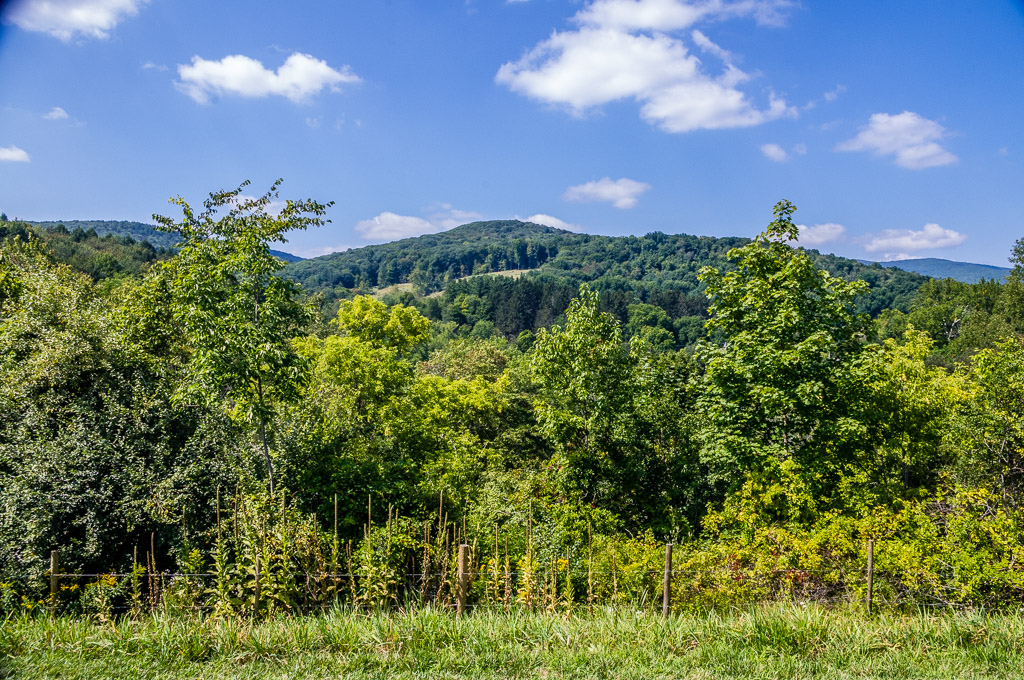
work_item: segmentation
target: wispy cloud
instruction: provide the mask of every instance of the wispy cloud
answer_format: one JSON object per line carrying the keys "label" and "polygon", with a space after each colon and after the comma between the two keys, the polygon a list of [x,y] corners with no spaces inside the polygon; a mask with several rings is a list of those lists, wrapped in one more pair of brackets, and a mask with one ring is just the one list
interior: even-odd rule
{"label": "wispy cloud", "polygon": [[783,162],[789,160],[789,155],[780,145],[773,143],[762,144],[760,148],[763,155],[769,159],[776,162]]}
{"label": "wispy cloud", "polygon": [[563,197],[566,201],[581,202],[607,202],[620,209],[626,209],[633,208],[638,202],[640,196],[651,188],[649,184],[626,178],[616,180],[606,177],[601,179],[570,187],[564,192]]}
{"label": "wispy cloud", "polygon": [[20,2],[12,2],[4,18],[24,30],[46,33],[66,42],[79,35],[86,37],[102,39],[109,37],[110,31],[125,18],[136,15],[147,0],[24,0]]}
{"label": "wispy cloud", "polygon": [[30,157],[28,153],[19,147],[13,145],[8,147],[0,147],[0,162],[30,162]]}
{"label": "wispy cloud", "polygon": [[42,116],[46,120],[65,120],[69,118],[68,112],[61,107],[54,107]]}
{"label": "wispy cloud", "polygon": [[948,134],[944,127],[913,112],[906,111],[895,115],[880,113],[871,115],[868,125],[862,127],[857,136],[836,146],[835,151],[870,151],[879,156],[893,156],[898,166],[915,170],[947,165],[957,162],[958,158],[938,143]]}
{"label": "wispy cloud", "polygon": [[495,76],[496,81],[521,94],[546,103],[562,106],[576,116],[614,100],[633,99],[641,105],[640,114],[644,120],[669,132],[681,133],[701,129],[715,129],[754,126],[783,116],[796,116],[796,110],[775,94],[770,95],[768,108],[757,108],[738,87],[751,78],[732,64],[733,55],[696,29],[688,36],[703,50],[719,56],[727,65],[717,76],[706,71],[680,37],[671,37],[670,32],[688,29],[699,21],[751,16],[764,25],[781,23],[782,10],[791,3],[752,0],[693,2],[678,0],[593,0],[575,15],[576,30],[556,31],[517,60],[504,64]]}
{"label": "wispy cloud", "polygon": [[300,247],[290,243],[286,246],[289,252],[303,258],[313,258],[338,252],[342,252],[357,247],[347,244],[343,244],[322,246]]}
{"label": "wispy cloud", "polygon": [[337,69],[331,67],[324,61],[310,55],[295,52],[275,71],[266,68],[260,61],[243,55],[230,55],[218,61],[213,61],[194,56],[190,65],[178,65],[179,80],[176,84],[178,89],[200,103],[206,105],[214,95],[233,95],[251,98],[282,96],[296,102],[302,102],[326,89],[337,90],[340,85],[362,81],[347,65]]}
{"label": "wispy cloud", "polygon": [[691,32],[691,36],[695,44],[705,52],[714,55],[727,64],[735,63],[736,59],[732,53],[716,44],[701,31],[695,29]]}
{"label": "wispy cloud", "polygon": [[828,91],[824,93],[824,99],[828,102],[834,102],[841,95],[846,92],[847,88],[843,85],[838,85],[832,90]]}
{"label": "wispy cloud", "polygon": [[791,159],[791,154],[804,155],[807,153],[807,148],[805,143],[794,144],[789,152],[777,143],[766,143],[759,147],[762,154],[771,160],[777,162],[785,162]]}

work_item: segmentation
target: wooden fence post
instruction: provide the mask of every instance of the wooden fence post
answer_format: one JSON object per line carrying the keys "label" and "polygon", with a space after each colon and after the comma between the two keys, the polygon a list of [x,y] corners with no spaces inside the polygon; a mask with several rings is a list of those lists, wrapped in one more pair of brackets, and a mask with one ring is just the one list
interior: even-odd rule
{"label": "wooden fence post", "polygon": [[664,579],[663,601],[662,614],[666,619],[670,612],[671,594],[672,553],[673,544],[666,544],[665,560]]}
{"label": "wooden fence post", "polygon": [[866,595],[867,612],[869,616],[873,613],[873,575],[874,549],[874,542],[873,538],[868,538],[867,571],[867,597]]}
{"label": "wooden fence post", "polygon": [[50,587],[51,602],[55,607],[57,595],[59,591],[58,577],[59,571],[59,550],[51,550]]}
{"label": "wooden fence post", "polygon": [[456,596],[457,602],[457,616],[461,617],[465,611],[468,593],[468,581],[469,577],[468,560],[469,546],[466,544],[459,544],[458,565],[457,590]]}
{"label": "wooden fence post", "polygon": [[258,616],[261,597],[261,584],[260,559],[258,553],[255,558],[255,576],[254,599],[254,616]]}

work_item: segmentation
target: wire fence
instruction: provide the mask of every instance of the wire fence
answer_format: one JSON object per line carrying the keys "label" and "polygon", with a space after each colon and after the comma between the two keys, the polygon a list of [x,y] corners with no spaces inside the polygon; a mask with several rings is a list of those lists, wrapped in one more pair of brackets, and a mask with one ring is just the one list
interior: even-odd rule
{"label": "wire fence", "polygon": [[447,570],[402,572],[391,569],[300,570],[261,565],[258,560],[244,569],[236,565],[213,572],[159,572],[136,564],[131,572],[62,573],[57,552],[53,552],[48,601],[38,602],[56,613],[82,613],[108,617],[157,611],[232,615],[306,614],[338,607],[373,608],[427,606],[452,610],[457,616],[472,610],[510,610],[571,611],[617,608],[659,613],[779,603],[858,606],[870,613],[878,607],[952,609],[1024,604],[1024,589],[1001,593],[997,599],[965,599],[961,589],[926,570],[875,568],[872,545],[868,544],[867,567],[763,568],[734,564],[710,568],[674,567],[671,546],[665,546],[664,569],[625,565],[621,568],[601,569],[556,561],[512,569],[508,560],[503,567],[494,560],[483,566],[470,559],[470,545],[459,546],[458,557]]}

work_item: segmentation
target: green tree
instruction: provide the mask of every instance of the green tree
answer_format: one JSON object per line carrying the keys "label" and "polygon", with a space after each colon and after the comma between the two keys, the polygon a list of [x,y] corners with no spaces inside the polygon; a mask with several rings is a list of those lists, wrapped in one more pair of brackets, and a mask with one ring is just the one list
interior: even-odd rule
{"label": "green tree", "polygon": [[356,337],[374,346],[384,346],[389,347],[400,353],[406,353],[413,347],[422,343],[429,337],[430,323],[417,309],[399,304],[390,307],[370,296],[361,295],[340,303],[335,323],[345,333]]}
{"label": "green tree", "polygon": [[958,454],[955,470],[957,481],[971,488],[988,488],[996,492],[1009,507],[1018,508],[1024,500],[1024,378],[1024,339],[1018,337],[998,343],[995,348],[985,349],[974,356],[970,364],[961,368],[971,387],[970,397],[953,420],[948,439]]}
{"label": "green tree", "polygon": [[185,339],[190,356],[176,395],[178,403],[212,403],[227,400],[235,417],[256,427],[266,466],[270,491],[275,485],[266,429],[274,401],[294,399],[301,373],[301,359],[289,343],[313,317],[313,310],[299,300],[297,285],[275,274],[285,265],[270,253],[270,243],[286,241],[286,232],[324,224],[327,206],[311,200],[287,201],[278,214],[270,212],[271,202],[278,197],[279,179],[266,194],[253,198],[241,195],[248,181],[236,189],[211,193],[198,214],[181,196],[170,201],[183,209],[181,220],[154,215],[161,229],[178,234],[182,240],[179,255],[156,270],[156,283],[167,291],[175,325]]}
{"label": "green tree", "polygon": [[0,278],[8,272],[16,283],[17,295],[0,300],[0,571],[5,579],[40,579],[47,566],[50,549],[60,548],[66,569],[85,573],[122,568],[130,563],[132,548],[148,541],[153,531],[161,553],[181,538],[181,526],[204,531],[213,512],[211,501],[218,484],[231,488],[249,469],[240,457],[236,429],[228,419],[207,409],[178,407],[170,402],[171,383],[163,354],[151,354],[146,345],[132,341],[138,318],[122,305],[135,297],[138,286],[129,280],[113,291],[104,291],[66,265],[56,264],[35,243],[11,242],[0,246]]}
{"label": "green tree", "polygon": [[787,244],[797,238],[797,226],[791,221],[795,206],[783,200],[774,207],[774,221],[750,243],[727,253],[736,268],[726,272],[707,267],[700,273],[711,301],[706,329],[721,338],[720,345],[705,341],[697,350],[705,374],[696,384],[698,410],[704,415],[702,458],[709,465],[713,481],[726,482],[736,489],[754,479],[765,495],[776,498],[772,510],[784,516],[797,516],[812,509],[817,499],[829,499],[847,456],[851,432],[859,429],[847,416],[847,394],[841,389],[843,372],[862,347],[866,319],[855,312],[856,297],[866,292],[867,283],[841,280],[816,267],[808,254]]}

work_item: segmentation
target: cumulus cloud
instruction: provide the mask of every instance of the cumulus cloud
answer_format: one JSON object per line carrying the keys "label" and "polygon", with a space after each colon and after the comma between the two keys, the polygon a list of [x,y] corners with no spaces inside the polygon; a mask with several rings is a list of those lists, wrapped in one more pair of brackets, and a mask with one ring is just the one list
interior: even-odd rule
{"label": "cumulus cloud", "polygon": [[577,232],[582,231],[581,225],[572,224],[553,216],[545,214],[536,214],[524,219],[523,221],[563,230]]}
{"label": "cumulus cloud", "polygon": [[29,162],[30,158],[29,154],[21,148],[12,145],[8,147],[0,147],[0,162]]}
{"label": "cumulus cloud", "polygon": [[136,15],[139,9],[148,0],[20,0],[12,3],[4,18],[24,30],[46,33],[68,43],[75,35],[103,39],[109,37],[110,31],[125,18]]}
{"label": "cumulus cloud", "polygon": [[394,240],[444,231],[480,218],[479,213],[455,209],[449,204],[439,204],[432,213],[425,218],[413,216],[401,215],[391,212],[383,212],[375,217],[357,222],[354,229],[366,240]]}
{"label": "cumulus cloud", "polygon": [[773,143],[767,143],[760,147],[761,152],[769,159],[776,162],[783,162],[789,159],[789,155],[780,145]]}
{"label": "cumulus cloud", "polygon": [[800,245],[807,246],[815,246],[838,241],[843,239],[846,234],[846,228],[842,225],[834,223],[826,223],[810,226],[798,225],[798,241]]}
{"label": "cumulus cloud", "polygon": [[564,192],[563,197],[566,201],[583,202],[607,202],[620,209],[629,209],[636,205],[640,196],[651,188],[649,184],[626,178],[615,180],[606,177],[601,179],[570,187]]}
{"label": "cumulus cloud", "polygon": [[894,155],[896,165],[910,169],[920,169],[947,165],[957,162],[958,158],[940,145],[938,141],[945,137],[947,132],[939,123],[922,117],[915,113],[906,111],[896,115],[878,113],[871,116],[868,125],[862,127],[857,136],[836,146],[836,151],[870,151],[879,156]]}
{"label": "cumulus cloud", "polygon": [[69,118],[68,113],[63,108],[59,107],[53,107],[50,111],[43,115],[42,117],[47,120],[65,120]]}
{"label": "cumulus cloud", "polygon": [[179,80],[176,84],[177,88],[201,104],[208,103],[212,95],[234,95],[253,98],[275,95],[285,97],[296,102],[302,102],[326,88],[335,91],[340,85],[361,82],[360,78],[347,66],[335,70],[325,62],[310,55],[296,52],[292,54],[276,72],[266,68],[260,61],[243,55],[230,55],[218,61],[207,60],[195,55],[190,65],[178,65]]}
{"label": "cumulus cloud", "polygon": [[632,99],[641,104],[641,118],[669,132],[753,126],[783,116],[797,115],[795,109],[773,94],[766,109],[757,108],[737,86],[750,79],[748,75],[731,64],[732,55],[698,30],[689,35],[700,48],[724,59],[727,68],[716,76],[705,71],[699,59],[691,53],[682,39],[668,35],[702,20],[749,15],[765,23],[772,23],[785,3],[771,2],[709,0],[699,3],[676,0],[594,0],[573,17],[578,29],[553,33],[517,60],[503,64],[494,79],[524,96],[563,107],[578,117],[593,108],[613,101]]}
{"label": "cumulus cloud", "polygon": [[870,236],[864,247],[867,252],[882,252],[885,259],[898,259],[909,256],[906,254],[917,251],[946,248],[957,246],[965,242],[967,236],[954,230],[943,228],[939,225],[934,223],[924,224],[920,230],[900,229],[894,229],[886,230]]}
{"label": "cumulus cloud", "polygon": [[581,24],[598,25],[629,31],[638,30],[669,31],[686,29],[705,19],[724,19],[751,16],[759,23],[767,25],[780,25],[783,21],[783,10],[793,4],[787,0],[705,0],[701,1],[675,0],[596,0],[575,15],[574,21]]}
{"label": "cumulus cloud", "polygon": [[357,222],[354,229],[364,238],[370,240],[393,240],[441,231],[438,227],[426,219],[412,216],[405,216],[390,212],[383,212],[375,217]]}

